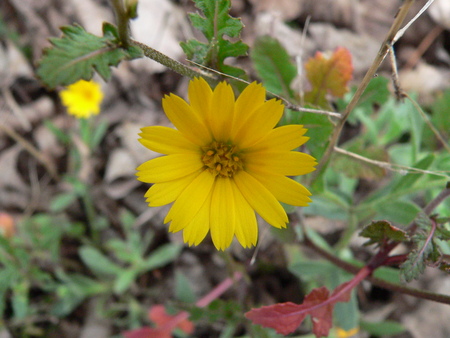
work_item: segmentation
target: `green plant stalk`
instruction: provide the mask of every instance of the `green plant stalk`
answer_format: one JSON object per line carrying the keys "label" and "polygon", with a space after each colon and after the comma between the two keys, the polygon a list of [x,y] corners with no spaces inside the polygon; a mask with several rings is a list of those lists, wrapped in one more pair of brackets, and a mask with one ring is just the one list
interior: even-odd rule
{"label": "green plant stalk", "polygon": [[354,95],[343,113],[342,118],[338,121],[330,140],[329,144],[324,154],[317,167],[317,170],[311,174],[311,182],[318,178],[327,165],[340,137],[344,125],[350,114],[356,106],[361,97],[368,85],[371,79],[375,76],[376,72],[388,53],[389,49],[392,45],[395,37],[407,15],[411,6],[414,2],[414,0],[406,0],[399,10],[392,25],[373,62],[357,89]]}
{"label": "green plant stalk", "polygon": [[116,15],[119,36],[120,42],[123,48],[128,48],[130,44],[129,31],[129,22],[128,11],[124,7],[123,0],[111,0],[111,3]]}
{"label": "green plant stalk", "polygon": [[215,80],[215,77],[213,75],[193,69],[179,62],[156,50],[142,43],[132,39],[130,41],[131,44],[140,48],[143,52],[145,56],[167,67],[181,75],[188,77],[188,78],[201,77],[205,78],[207,80]]}

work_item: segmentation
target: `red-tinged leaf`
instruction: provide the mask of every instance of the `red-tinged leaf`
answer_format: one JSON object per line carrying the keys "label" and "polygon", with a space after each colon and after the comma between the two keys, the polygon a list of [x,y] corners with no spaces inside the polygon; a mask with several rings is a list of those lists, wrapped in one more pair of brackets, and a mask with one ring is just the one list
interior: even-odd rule
{"label": "red-tinged leaf", "polygon": [[322,107],[329,107],[326,97],[327,94],[337,97],[342,97],[348,90],[348,82],[352,79],[353,67],[350,52],[345,48],[339,47],[331,55],[328,53],[317,52],[314,58],[310,58],[305,65],[306,74],[312,89],[305,94],[305,102]]}
{"label": "red-tinged leaf", "polygon": [[317,336],[315,337],[327,336],[332,326],[332,315],[334,303],[327,303],[322,306],[318,307],[316,306],[328,300],[330,293],[326,287],[320,287],[322,288],[313,289],[311,293],[306,296],[303,305],[307,305],[310,309],[310,313],[313,325],[313,333]]}
{"label": "red-tinged leaf", "polygon": [[[155,305],[150,309],[149,314],[149,319],[155,323],[157,327],[162,327],[170,321],[174,320],[175,316],[172,316],[167,313],[163,305]],[[183,319],[174,326],[178,328],[184,332],[190,335],[194,331],[194,327],[193,323],[186,319]]]}
{"label": "red-tinged leaf", "polygon": [[307,315],[311,315],[313,326],[313,332],[316,337],[321,337],[328,336],[330,330],[332,326],[332,314],[334,306],[336,302],[346,302],[350,300],[351,287],[349,290],[343,290],[349,283],[344,283],[336,288],[331,296],[327,288],[323,287],[315,289],[305,297],[303,304],[299,305],[292,303],[282,303],[251,310],[244,315],[256,324],[275,329],[278,333],[286,335],[293,332],[303,321]]}
{"label": "red-tinged leaf", "polygon": [[304,306],[288,302],[263,307],[256,309],[252,309],[244,315],[254,323],[266,327],[274,328],[278,333],[285,335],[293,332],[304,320],[308,313],[307,311],[299,312],[306,309]]}
{"label": "red-tinged leaf", "polygon": [[169,332],[157,329],[155,329],[147,327],[143,327],[135,330],[127,331],[122,333],[123,336],[127,338],[152,338],[156,337],[161,338],[172,338],[172,336]]}

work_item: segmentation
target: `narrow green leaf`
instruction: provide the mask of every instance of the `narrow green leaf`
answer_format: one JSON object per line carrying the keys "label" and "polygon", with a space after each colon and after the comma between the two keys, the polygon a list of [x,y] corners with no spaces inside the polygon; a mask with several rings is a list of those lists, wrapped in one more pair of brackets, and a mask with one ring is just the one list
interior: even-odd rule
{"label": "narrow green leaf", "polygon": [[175,276],[175,298],[179,301],[186,303],[193,303],[196,301],[196,297],[194,292],[189,282],[189,281],[185,275],[179,271],[176,271]]}
{"label": "narrow green leaf", "polygon": [[137,47],[130,47],[130,50],[126,50],[120,47],[116,39],[110,34],[106,37],[99,37],[89,33],[79,26],[67,26],[60,28],[64,35],[60,38],[53,38],[49,40],[53,46],[44,50],[44,54],[39,63],[37,74],[47,86],[54,88],[59,85],[69,85],[81,79],[87,80],[91,79],[95,69],[104,80],[108,80],[111,75],[110,66],[117,66],[120,61],[137,57],[142,54]]}
{"label": "narrow green leaf", "polygon": [[163,266],[171,262],[176,259],[179,255],[181,251],[182,247],[179,245],[169,243],[159,247],[154,251],[150,255],[145,261],[141,268],[141,271],[149,271]]}
{"label": "narrow green leaf", "polygon": [[113,288],[114,293],[119,295],[124,293],[130,286],[133,283],[137,276],[137,271],[135,270],[129,269],[131,270],[126,270],[118,276],[118,277],[115,281]]}
{"label": "narrow green leaf", "polygon": [[[395,192],[402,191],[400,190],[411,188],[417,180],[423,176],[423,174],[419,173],[409,173],[401,178],[394,186],[392,191]],[[434,154],[430,154],[424,158],[413,165],[414,168],[419,169],[426,170],[431,166],[435,159],[435,155]]]}
{"label": "narrow green leaf", "polygon": [[400,323],[388,320],[387,321],[377,322],[373,322],[361,321],[360,324],[361,329],[369,333],[374,336],[381,336],[385,337],[398,335],[406,331],[406,328]]}
{"label": "narrow green leaf", "polygon": [[263,82],[267,90],[287,98],[294,98],[294,94],[291,88],[291,84],[297,73],[297,68],[284,48],[279,41],[272,37],[268,36],[261,36],[256,39],[255,43],[250,55],[257,73]]}
{"label": "narrow green leaf", "polygon": [[60,212],[64,210],[68,207],[77,199],[77,195],[73,192],[66,192],[68,193],[63,193],[58,195],[50,201],[50,210],[54,212]]}
{"label": "narrow green leaf", "polygon": [[29,288],[30,286],[28,281],[24,280],[20,282],[12,285],[13,296],[12,297],[12,305],[14,313],[14,317],[17,319],[22,319],[26,317],[29,311]]}
{"label": "narrow green leaf", "polygon": [[123,273],[123,269],[114,263],[102,253],[98,249],[88,246],[84,246],[80,248],[79,253],[80,257],[85,264],[96,274],[100,276],[107,276],[118,275]]}
{"label": "narrow green leaf", "polygon": [[387,219],[392,222],[401,224],[406,225],[412,222],[421,210],[415,203],[408,201],[397,201],[387,200],[375,206],[375,208],[378,213],[378,218]]}

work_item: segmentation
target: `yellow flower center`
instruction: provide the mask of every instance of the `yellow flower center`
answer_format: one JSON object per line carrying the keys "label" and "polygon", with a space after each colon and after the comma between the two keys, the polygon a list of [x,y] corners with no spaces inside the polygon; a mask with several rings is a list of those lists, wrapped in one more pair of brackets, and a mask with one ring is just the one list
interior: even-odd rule
{"label": "yellow flower center", "polygon": [[215,176],[220,175],[220,177],[231,178],[237,172],[243,168],[243,162],[241,158],[238,154],[237,147],[223,142],[214,141],[210,144],[202,148],[203,152],[202,159],[206,169],[207,169]]}

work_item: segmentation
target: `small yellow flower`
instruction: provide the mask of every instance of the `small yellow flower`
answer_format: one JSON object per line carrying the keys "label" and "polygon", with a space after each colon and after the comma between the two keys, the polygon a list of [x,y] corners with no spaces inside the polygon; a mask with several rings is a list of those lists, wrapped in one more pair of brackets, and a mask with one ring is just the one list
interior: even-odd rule
{"label": "small yellow flower", "polygon": [[100,105],[103,98],[103,94],[101,90],[101,86],[97,83],[91,80],[91,81],[80,80],[69,86],[59,94],[63,103],[66,107],[69,114],[79,118],[88,118],[93,115],[97,115],[100,111]]}
{"label": "small yellow flower", "polygon": [[170,224],[169,231],[176,232],[183,230],[184,241],[190,245],[198,245],[210,231],[213,243],[218,250],[227,249],[235,235],[243,247],[250,247],[256,244],[258,232],[255,210],[266,222],[277,228],[284,228],[289,219],[279,201],[296,206],[306,206],[310,200],[310,192],[299,183],[287,177],[306,174],[315,170],[316,161],[310,155],[292,150],[305,143],[309,138],[304,136],[306,129],[299,125],[290,125],[274,128],[282,116],[285,106],[278,100],[265,101],[265,88],[255,82],[247,86],[236,101],[230,84],[220,82],[213,91],[204,79],[196,78],[190,82],[188,92],[189,104],[173,93],[163,98],[163,108],[167,116],[178,130],[161,126],[143,127],[140,141],[144,146],[165,156],[150,160],[139,166],[137,176],[140,181],[153,184],[145,195],[150,206],[161,206],[174,202],[164,221]]}

